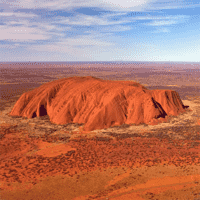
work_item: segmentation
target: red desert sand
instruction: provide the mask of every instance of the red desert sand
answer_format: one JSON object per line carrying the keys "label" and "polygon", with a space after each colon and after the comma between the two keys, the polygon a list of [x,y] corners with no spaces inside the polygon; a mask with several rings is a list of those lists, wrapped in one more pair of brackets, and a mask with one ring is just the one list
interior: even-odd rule
{"label": "red desert sand", "polygon": [[[91,199],[100,200],[104,199],[143,200],[151,199],[166,200],[182,199],[180,200],[199,199],[200,193],[200,177],[199,173],[200,151],[199,139],[195,140],[192,136],[199,138],[199,132],[187,129],[187,127],[180,129],[186,139],[166,138],[162,136],[160,130],[150,137],[143,136],[142,132],[133,136],[134,131],[130,131],[129,137],[113,137],[94,135],[80,133],[79,137],[75,132],[65,132],[71,135],[69,139],[51,134],[35,135],[20,127],[20,122],[12,124],[0,124],[0,199],[13,200],[50,200],[54,199],[65,200],[87,200]],[[90,130],[104,128],[125,123],[148,123],[155,124],[164,120],[169,115],[177,115],[185,110],[177,92],[170,90],[148,90],[138,83],[127,81],[106,81],[91,77],[74,77],[72,78],[62,79],[45,84],[40,87],[25,93],[19,98],[10,114],[14,116],[18,115],[30,118],[38,116],[49,115],[50,121],[57,124],[72,123],[85,123],[84,130]],[[173,135],[177,134],[172,131]]]}
{"label": "red desert sand", "polygon": [[11,116],[21,116],[31,118],[47,115],[49,116],[51,122],[57,124],[78,123],[85,124],[83,128],[84,131],[89,131],[107,128],[124,124],[139,124],[143,123],[148,124],[155,123],[154,119],[163,119],[167,116],[171,115],[175,116],[185,111],[185,107],[176,91],[168,90],[149,90],[138,83],[129,81],[113,81],[103,80],[89,76],[85,77],[73,77],[61,79],[47,83],[31,91],[24,93],[19,99],[10,113]]}
{"label": "red desert sand", "polygon": [[56,199],[65,200],[114,199],[112,200],[121,199],[127,200],[132,199],[136,200],[155,199],[164,200],[179,199],[184,200],[197,199],[199,196],[200,187],[199,183],[200,179],[199,170],[199,155],[200,145],[194,147],[194,141],[190,140],[172,140],[170,143],[167,139],[151,138],[144,138],[140,137],[121,139],[110,139],[102,141],[95,137],[90,139],[83,137],[78,138],[65,143],[56,144],[49,136],[48,141],[43,140],[46,138],[30,138],[26,131],[17,132],[11,126],[4,124],[0,130],[4,136],[0,141],[0,180],[2,199],[11,200],[41,200],[45,199],[49,200]]}

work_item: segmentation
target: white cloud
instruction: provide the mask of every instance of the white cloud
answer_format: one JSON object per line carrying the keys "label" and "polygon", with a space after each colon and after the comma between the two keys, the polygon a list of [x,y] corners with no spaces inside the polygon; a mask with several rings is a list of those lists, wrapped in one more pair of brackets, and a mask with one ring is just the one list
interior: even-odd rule
{"label": "white cloud", "polygon": [[151,2],[156,1],[154,0],[104,0],[102,1],[98,1],[102,3],[100,4],[102,7],[107,9],[108,8],[112,10],[122,10],[126,9],[134,11],[138,10],[142,10],[144,8]]}
{"label": "white cloud", "polygon": [[16,27],[0,26],[0,32],[1,32],[0,36],[0,40],[18,40],[22,41],[33,40],[43,40],[50,39],[50,35],[48,35],[43,31],[36,28],[24,27]]}
{"label": "white cloud", "polygon": [[20,20],[14,21],[17,19],[12,19],[14,20],[5,21],[6,25],[9,26],[13,26],[17,25],[20,26],[18,25],[24,26],[28,26],[29,25],[29,21],[27,20],[22,20],[18,21]]}
{"label": "white cloud", "polygon": [[116,21],[108,19],[108,17],[107,15],[99,16],[92,16],[81,14],[80,14],[75,17],[72,18],[68,17],[58,17],[57,19],[61,20],[58,22],[63,24],[70,25],[80,25],[85,26],[98,25],[110,25],[121,24],[128,23],[132,21],[131,19],[125,19]]}
{"label": "white cloud", "polygon": [[83,49],[88,47],[90,48],[93,46],[97,48],[100,47],[108,47],[112,45],[113,45],[113,43],[99,38],[98,36],[98,39],[93,36],[87,36],[81,35],[81,36],[74,38],[68,38],[62,39],[58,42],[55,42],[51,44],[41,45],[31,45],[31,47],[29,48],[39,51],[51,51],[53,50],[57,52],[65,52],[65,50],[77,48],[83,48]]}
{"label": "white cloud", "polygon": [[195,2],[191,0],[192,1],[184,0],[178,0],[174,1],[170,0],[158,0],[152,3],[150,3],[150,9],[152,10],[156,10],[173,9],[177,9],[188,8],[192,8],[199,7],[200,6],[199,2]]}
{"label": "white cloud", "polygon": [[24,9],[22,8],[31,9],[46,8],[51,10],[60,9],[71,9],[81,7],[98,7],[106,9],[115,10],[122,10],[126,9],[133,10],[140,10],[144,7],[145,7],[148,3],[156,1],[154,0],[105,0],[70,0],[66,1],[60,0],[52,0],[48,2],[49,1],[43,0],[37,0],[19,1],[15,0],[11,2],[8,1],[4,4],[8,7],[16,9]]}
{"label": "white cloud", "polygon": [[3,17],[9,17],[9,20],[12,15],[12,17],[23,18],[28,18],[37,17],[37,15],[29,13],[24,13],[20,12],[22,13],[10,12],[0,12],[0,16]]}
{"label": "white cloud", "polygon": [[[19,40],[23,42],[23,41],[44,40],[51,39],[53,35],[54,36],[64,37],[65,36],[64,31],[67,31],[71,29],[70,27],[64,27],[54,23],[54,21],[44,20],[44,22],[39,20],[39,18],[37,15],[33,15],[29,14],[27,18],[25,13],[20,13],[15,16],[15,15],[14,11],[13,13],[9,12],[10,13],[3,13],[6,14],[0,13],[0,14],[6,18],[3,21],[5,25],[1,25],[0,28],[0,40]],[[35,21],[29,20],[29,17],[33,17],[34,16]]]}
{"label": "white cloud", "polygon": [[117,32],[128,31],[134,29],[134,27],[128,26],[119,25],[116,25],[112,26],[105,26],[107,27],[103,26],[99,27],[98,28],[97,30],[102,33],[105,32],[109,32],[109,33],[113,32]]}
{"label": "white cloud", "polygon": [[[148,23],[144,23],[144,25],[151,26],[164,26],[176,24],[184,22],[186,19],[187,21],[189,17],[185,15],[172,15],[168,16],[149,16],[137,17],[138,20],[154,20]],[[164,30],[166,29],[162,29]],[[163,32],[165,31],[161,31]]]}
{"label": "white cloud", "polygon": [[51,1],[43,0],[30,0],[26,1],[22,0],[8,0],[3,3],[0,3],[0,7],[7,9],[11,8],[12,9],[43,9],[56,10],[60,9],[62,10],[78,8],[83,7],[97,7],[102,8],[107,10],[118,11],[139,11],[148,10],[165,9],[169,9],[181,7],[182,8],[194,6],[195,3],[190,2],[183,0],[178,0],[174,1],[170,0],[69,0],[65,1],[61,0],[49,0]]}
{"label": "white cloud", "polygon": [[83,14],[80,14],[74,17],[57,17],[58,22],[64,24],[68,25],[72,25],[77,26],[75,25],[86,26],[99,26],[118,25],[123,24],[137,22],[135,21],[141,20],[139,21],[146,20],[155,20],[154,22],[146,23],[146,25],[159,26],[166,25],[175,24],[188,18],[188,16],[183,15],[159,16],[148,16],[128,17],[120,17],[122,18],[118,20],[114,20],[109,17],[112,17],[121,15],[125,15],[125,13],[116,14],[114,13],[112,14],[106,14],[99,16],[91,16]]}
{"label": "white cloud", "polygon": [[0,48],[2,51],[3,53],[3,50],[11,49],[15,49],[17,47],[14,45],[2,44],[1,43]]}
{"label": "white cloud", "polygon": [[185,15],[175,15],[161,16],[154,16],[150,15],[148,16],[139,16],[134,18],[134,19],[139,20],[175,20],[186,19],[189,17]]}
{"label": "white cloud", "polygon": [[91,37],[79,36],[81,37],[71,39],[73,38],[68,39],[68,38],[64,40],[61,43],[60,41],[60,45],[79,46],[97,46],[95,47],[104,46],[109,46],[113,44],[111,42],[107,42],[100,39],[96,39]]}
{"label": "white cloud", "polygon": [[33,22],[35,23],[31,23],[31,25],[35,25],[36,26],[41,30],[45,31],[47,33],[45,34],[58,35],[63,37],[65,36],[64,31],[68,31],[73,29],[71,27],[61,26],[58,24],[52,24],[51,22],[47,23],[49,22]]}
{"label": "white cloud", "polygon": [[178,21],[170,20],[164,21],[166,20],[161,20],[163,21],[155,21],[148,23],[144,24],[150,26],[162,26],[176,24],[178,23]]}

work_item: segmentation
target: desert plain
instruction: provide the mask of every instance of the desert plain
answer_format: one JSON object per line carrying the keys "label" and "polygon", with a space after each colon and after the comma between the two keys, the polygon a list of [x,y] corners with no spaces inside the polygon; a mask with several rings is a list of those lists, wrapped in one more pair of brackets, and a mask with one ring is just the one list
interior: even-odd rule
{"label": "desert plain", "polygon": [[[200,112],[200,75],[199,66],[176,64],[168,64],[142,63],[138,64],[108,63],[73,63],[69,64],[57,63],[0,63],[0,199],[6,200],[13,199],[25,200],[48,199],[114,199],[134,199],[138,200],[151,199],[200,199]],[[9,115],[15,104],[22,94],[46,83],[59,79],[76,76],[91,76],[107,80],[136,81],[150,90],[155,89],[169,89],[178,92],[183,103],[186,107],[185,112],[175,116],[166,117],[165,121],[160,123],[156,120],[150,124],[130,125],[125,124],[104,129],[89,131],[83,131],[83,124],[71,123],[60,125],[51,123],[48,116],[36,117],[31,119],[24,117],[14,117]]]}

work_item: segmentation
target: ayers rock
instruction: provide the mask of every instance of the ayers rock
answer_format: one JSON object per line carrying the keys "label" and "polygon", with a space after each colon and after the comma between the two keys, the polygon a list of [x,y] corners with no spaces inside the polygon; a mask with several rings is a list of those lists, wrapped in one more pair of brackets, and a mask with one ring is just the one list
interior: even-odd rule
{"label": "ayers rock", "polygon": [[163,118],[168,115],[173,115],[175,116],[184,111],[185,107],[182,102],[177,92],[170,90],[149,90],[138,83],[130,81],[113,81],[103,80],[89,76],[85,77],[73,77],[61,79],[47,83],[31,91],[25,93],[19,98],[11,112],[9,114],[12,116],[23,116],[29,118],[37,117],[47,115],[49,116],[51,122],[56,124],[79,123],[84,123],[83,130],[88,131],[106,128],[117,125],[128,124],[137,124],[144,123],[148,124],[153,118]]}

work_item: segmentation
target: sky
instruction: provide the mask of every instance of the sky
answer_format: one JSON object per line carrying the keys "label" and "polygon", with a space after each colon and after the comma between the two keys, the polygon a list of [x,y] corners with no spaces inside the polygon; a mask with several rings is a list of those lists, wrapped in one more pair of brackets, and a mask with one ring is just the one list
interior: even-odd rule
{"label": "sky", "polygon": [[190,62],[200,62],[200,0],[93,0],[0,0],[0,61],[100,61],[145,61]]}

